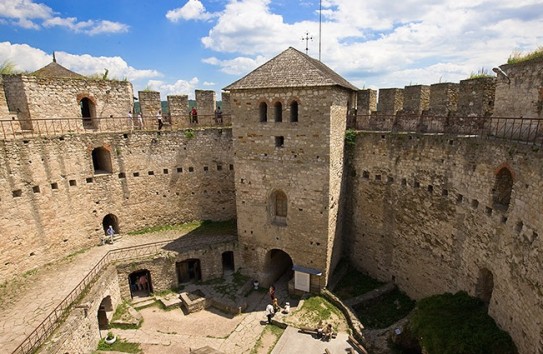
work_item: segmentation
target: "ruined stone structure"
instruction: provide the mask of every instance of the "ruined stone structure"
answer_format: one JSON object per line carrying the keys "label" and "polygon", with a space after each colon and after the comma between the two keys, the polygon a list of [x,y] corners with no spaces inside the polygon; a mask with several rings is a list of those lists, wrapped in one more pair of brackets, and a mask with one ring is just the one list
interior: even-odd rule
{"label": "ruined stone structure", "polygon": [[[317,290],[326,286],[337,262],[343,256],[372,277],[395,283],[415,299],[443,292],[464,290],[488,303],[490,314],[502,328],[510,333],[521,354],[543,353],[543,305],[542,202],[543,170],[541,162],[543,87],[542,60],[501,66],[495,77],[381,90],[358,90],[321,63],[291,48],[228,87],[222,97],[224,114],[231,114],[232,127],[211,127],[211,120],[205,129],[154,131],[105,131],[95,134],[53,134],[49,137],[4,139],[0,153],[0,232],[5,238],[0,250],[0,279],[4,280],[98,242],[109,223],[122,233],[150,226],[201,219],[222,220],[237,218],[238,234],[224,240],[132,262],[119,263],[114,270],[103,275],[104,290],[88,294],[101,300],[88,303],[93,312],[109,295],[112,305],[130,296],[130,285],[136,275],[149,275],[156,290],[166,289],[197,273],[205,280],[221,274],[225,253],[234,267],[268,285],[284,272],[293,270],[292,291]],[[28,85],[40,77],[3,77],[5,101],[0,93],[0,113],[5,119],[34,124],[40,109],[35,101],[24,99]],[[122,116],[131,106],[132,90],[123,83],[115,83],[125,96],[112,104]],[[139,93],[143,110],[154,111],[161,102],[158,93]],[[167,98],[172,112],[188,112],[185,96]],[[77,114],[78,91],[68,85],[66,96],[77,104],[65,110]],[[198,113],[214,107],[215,98],[206,94]],[[80,326],[76,332],[98,325],[80,317]],[[344,147],[346,124],[360,131],[348,133],[349,146]],[[106,98],[95,93],[97,107],[104,107]]]}

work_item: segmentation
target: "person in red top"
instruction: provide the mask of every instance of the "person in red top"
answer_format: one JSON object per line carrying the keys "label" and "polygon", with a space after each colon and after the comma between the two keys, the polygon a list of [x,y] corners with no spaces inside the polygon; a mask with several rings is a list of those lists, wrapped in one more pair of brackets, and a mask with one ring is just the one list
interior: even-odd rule
{"label": "person in red top", "polygon": [[197,111],[195,107],[193,107],[190,114],[191,116],[191,123],[198,123],[198,116]]}

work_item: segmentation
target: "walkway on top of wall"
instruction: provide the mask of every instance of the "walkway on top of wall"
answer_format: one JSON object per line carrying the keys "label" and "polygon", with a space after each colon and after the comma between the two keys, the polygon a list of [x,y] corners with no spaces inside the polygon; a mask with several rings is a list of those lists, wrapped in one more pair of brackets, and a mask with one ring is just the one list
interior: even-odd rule
{"label": "walkway on top of wall", "polygon": [[[85,252],[72,257],[68,257],[52,265],[41,268],[31,275],[13,280],[8,281],[0,294],[0,300],[2,304],[0,308],[0,347],[3,353],[11,353],[66,297],[93,268],[109,251],[156,242],[176,240],[191,231],[170,230],[166,231],[124,237],[112,245],[108,244],[91,248]],[[234,236],[217,235],[219,236],[204,236],[206,244],[227,240]]]}

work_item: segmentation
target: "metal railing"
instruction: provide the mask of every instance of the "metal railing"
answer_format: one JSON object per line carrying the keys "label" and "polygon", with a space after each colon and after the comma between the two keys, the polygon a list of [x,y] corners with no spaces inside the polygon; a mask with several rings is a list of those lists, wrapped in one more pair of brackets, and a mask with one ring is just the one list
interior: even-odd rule
{"label": "metal railing", "polygon": [[111,250],[106,253],[78,284],[54,309],[25,339],[12,353],[15,354],[22,354],[31,353],[41,346],[60,324],[63,317],[67,315],[69,309],[81,296],[85,290],[95,279],[99,273],[113,261],[131,259],[156,254],[163,250],[164,246],[173,240],[168,240]]}
{"label": "metal railing", "polygon": [[[144,117],[141,122],[137,117],[130,118],[126,117],[88,118],[75,117],[73,118],[64,118],[22,119],[0,120],[0,138],[4,140],[34,137],[42,137],[55,136],[72,133],[81,134],[88,134],[110,132],[151,131],[158,131],[158,120],[154,117]],[[221,119],[216,119],[215,115],[199,115],[196,122],[188,114],[179,116],[163,116],[163,130],[181,130],[190,128],[205,127],[228,127],[231,123],[231,116],[223,114]]]}
{"label": "metal railing", "polygon": [[507,117],[462,117],[458,116],[452,117],[417,116],[375,115],[358,115],[356,118],[356,129],[368,131],[395,132],[426,133],[453,135],[463,135],[474,136],[482,138],[490,138],[518,141],[534,144],[543,144],[543,119],[539,118],[525,118],[521,117],[517,118]]}

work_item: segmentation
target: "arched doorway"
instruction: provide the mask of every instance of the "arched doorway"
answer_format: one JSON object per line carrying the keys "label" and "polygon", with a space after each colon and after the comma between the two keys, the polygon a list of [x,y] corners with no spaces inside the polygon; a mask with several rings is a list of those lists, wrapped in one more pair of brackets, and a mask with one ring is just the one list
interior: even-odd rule
{"label": "arched doorway", "polygon": [[101,302],[98,311],[97,316],[99,329],[102,330],[107,330],[109,326],[109,316],[110,318],[113,312],[113,307],[111,299],[111,296],[106,296]]}
{"label": "arched doorway", "polygon": [[102,147],[93,149],[92,154],[92,160],[93,164],[94,174],[112,174],[112,169],[111,156],[109,150]]}
{"label": "arched doorway", "polygon": [[107,214],[103,219],[102,225],[103,225],[104,234],[107,236],[107,230],[110,225],[112,226],[115,232],[115,234],[119,234],[120,233],[120,229],[118,223],[118,219],[116,215],[112,214]]}
{"label": "arched doorway", "polygon": [[493,192],[493,205],[494,209],[505,211],[509,208],[511,197],[513,185],[513,176],[511,172],[508,168],[504,167],[497,172]]}
{"label": "arched doorway", "polygon": [[146,297],[150,295],[153,291],[150,271],[146,269],[142,269],[134,272],[130,274],[128,278],[129,282],[130,291],[132,298],[137,297]]}
{"label": "arched doorway", "polygon": [[264,276],[261,281],[263,285],[267,287],[271,285],[287,272],[287,279],[291,279],[293,275],[293,262],[291,257],[285,252],[279,249],[272,249],[267,253],[265,257],[264,269]]}
{"label": "arched doorway", "polygon": [[189,259],[180,262],[176,262],[176,271],[178,279],[179,284],[185,283],[193,281],[201,281],[201,274],[200,259]]}
{"label": "arched doorway", "polygon": [[86,129],[95,129],[96,127],[94,118],[96,117],[96,110],[95,103],[88,97],[84,97],[79,101],[83,123],[83,127]]}
{"label": "arched doorway", "polygon": [[234,255],[233,251],[227,251],[222,253],[222,258],[223,274],[228,273],[235,272]]}
{"label": "arched doorway", "polygon": [[493,273],[486,268],[482,268],[479,272],[479,275],[476,287],[476,296],[488,305],[490,302],[492,296],[494,284],[493,279]]}

